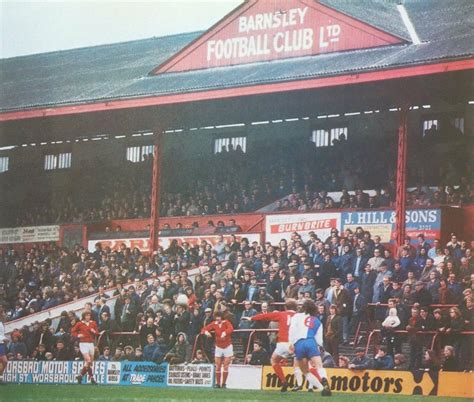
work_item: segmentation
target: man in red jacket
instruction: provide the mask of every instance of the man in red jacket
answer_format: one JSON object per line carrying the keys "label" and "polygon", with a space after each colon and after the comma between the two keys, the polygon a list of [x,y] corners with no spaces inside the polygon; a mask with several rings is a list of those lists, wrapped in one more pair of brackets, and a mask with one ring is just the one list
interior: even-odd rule
{"label": "man in red jacket", "polygon": [[99,332],[97,327],[97,323],[91,319],[92,316],[90,311],[84,311],[82,314],[82,321],[77,322],[71,330],[72,336],[79,339],[79,346],[85,362],[80,374],[76,378],[80,385],[82,382],[83,376],[87,373],[91,383],[95,385],[97,384],[93,376],[92,368],[92,364],[94,360],[95,350],[94,341]]}
{"label": "man in red jacket", "polygon": [[[287,358],[292,354],[289,349],[289,329],[291,318],[296,312],[297,304],[294,299],[287,299],[285,303],[285,310],[265,313],[261,313],[251,317],[243,317],[242,319],[254,321],[271,321],[278,322],[278,341],[275,350],[272,355],[271,360],[273,369],[280,380],[282,384],[281,392],[287,392],[288,385],[281,365],[281,361]],[[295,366],[295,375],[297,384],[299,384],[295,387],[299,389],[303,382],[301,371],[298,367]]]}
{"label": "man in red jacket", "polygon": [[[222,312],[217,312],[215,315],[215,320],[201,330],[201,334],[211,337],[212,336],[211,331],[214,331],[215,335],[215,344],[216,342],[215,353],[216,379],[216,388],[226,388],[226,382],[228,375],[228,371],[233,355],[233,348],[231,336],[234,329],[232,325],[228,320],[224,320]],[[221,381],[221,368],[222,372],[222,384]]]}

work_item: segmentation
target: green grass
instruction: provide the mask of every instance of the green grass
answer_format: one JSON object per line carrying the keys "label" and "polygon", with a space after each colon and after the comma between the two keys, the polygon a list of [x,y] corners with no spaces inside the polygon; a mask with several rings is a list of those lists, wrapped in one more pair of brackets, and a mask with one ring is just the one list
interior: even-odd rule
{"label": "green grass", "polygon": [[[321,396],[317,393],[300,392],[282,394],[278,392],[262,391],[227,390],[191,388],[150,388],[137,386],[133,387],[114,386],[66,385],[13,385],[0,385],[0,402],[30,401],[65,402],[125,401],[137,402],[152,401],[241,401],[251,402],[268,401],[308,401],[321,400]],[[323,399],[332,402],[346,401],[379,402],[413,401],[424,402],[459,402],[466,401],[470,399],[413,396],[371,395],[333,393],[333,397]]]}

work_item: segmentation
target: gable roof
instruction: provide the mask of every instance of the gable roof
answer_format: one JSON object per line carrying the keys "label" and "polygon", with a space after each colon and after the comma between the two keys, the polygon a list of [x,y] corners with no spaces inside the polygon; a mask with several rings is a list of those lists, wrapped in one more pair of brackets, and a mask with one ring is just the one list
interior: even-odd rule
{"label": "gable roof", "polygon": [[404,43],[404,40],[352,17],[326,6],[319,1],[309,0],[275,0],[271,2],[264,0],[249,0],[232,11],[197,39],[157,68],[153,70],[152,75],[168,72],[178,72],[266,61],[270,61],[359,49],[364,49]]}
{"label": "gable roof", "polygon": [[[418,46],[410,43],[376,48],[333,53],[201,70],[149,76],[149,72],[200,36],[202,32],[187,33],[157,38],[12,58],[0,60],[0,113],[66,105],[77,105],[105,101],[194,92],[291,81],[428,64],[443,61],[471,59],[474,53],[473,16],[474,3],[469,0],[458,0],[454,2],[439,0],[406,0],[404,3],[410,18],[422,41]],[[404,38],[410,39],[397,10],[395,1],[373,0],[320,0],[326,5],[355,18],[364,20],[379,28]]]}

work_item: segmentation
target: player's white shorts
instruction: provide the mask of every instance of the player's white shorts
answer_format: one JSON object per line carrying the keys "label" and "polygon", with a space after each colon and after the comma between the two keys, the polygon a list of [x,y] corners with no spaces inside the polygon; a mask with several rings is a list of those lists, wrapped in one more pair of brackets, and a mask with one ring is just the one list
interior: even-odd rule
{"label": "player's white shorts", "polygon": [[217,346],[215,348],[215,357],[232,357],[233,355],[233,346],[232,344],[225,348],[221,348]]}
{"label": "player's white shorts", "polygon": [[92,357],[94,357],[95,351],[94,343],[84,342],[80,342],[79,344],[80,350],[82,354],[88,354]]}
{"label": "player's white shorts", "polygon": [[289,348],[290,343],[288,342],[278,342],[274,351],[274,354],[286,358],[292,355]]}

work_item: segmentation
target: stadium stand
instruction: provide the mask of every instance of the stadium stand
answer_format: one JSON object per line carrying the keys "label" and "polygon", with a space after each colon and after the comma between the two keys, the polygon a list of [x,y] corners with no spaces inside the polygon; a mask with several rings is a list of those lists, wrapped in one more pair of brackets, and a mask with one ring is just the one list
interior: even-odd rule
{"label": "stadium stand", "polygon": [[[314,151],[303,142],[297,145],[283,142],[250,149],[246,152],[230,149],[199,160],[200,169],[196,171],[196,160],[186,160],[186,155],[174,154],[175,163],[180,165],[179,173],[171,169],[164,169],[164,188],[160,211],[161,217],[249,213],[275,202],[274,211],[318,211],[327,209],[370,208],[393,206],[395,198],[395,149],[393,137],[376,136],[369,132],[365,136],[334,139],[333,146]],[[63,197],[64,191],[45,192],[44,174],[37,177],[31,184],[39,193],[38,199],[8,197],[8,203],[19,205],[18,216],[13,213],[5,215],[3,225],[19,226],[106,221],[115,219],[148,218],[150,214],[152,154],[144,154],[142,163],[127,162],[123,167],[104,166],[100,161],[88,161],[88,168],[67,172],[67,181],[72,183],[68,190],[68,197]],[[406,196],[408,206],[465,205],[473,202],[472,173],[469,162],[469,135],[452,135],[456,128],[447,124],[447,135],[442,132],[432,134],[415,146],[409,160],[410,172],[408,182],[413,188]],[[7,187],[13,188],[30,176],[31,171],[27,168],[18,172],[7,172],[7,177],[2,177]],[[342,191],[341,199],[336,200],[327,194],[336,191]],[[372,196],[362,189],[377,188]],[[432,158],[423,157],[428,152]],[[452,140],[445,142],[446,136]]]}
{"label": "stadium stand", "polygon": [[[431,246],[421,240],[417,246],[405,246],[394,256],[362,230],[353,233],[333,231],[328,239],[318,239],[315,235],[306,243],[295,233],[291,241],[272,246],[268,243],[256,246],[237,242],[210,247],[204,244],[184,249],[176,243],[149,258],[125,247],[119,250],[99,249],[91,253],[79,247],[72,251],[55,248],[36,248],[23,255],[10,251],[2,255],[0,273],[6,285],[2,289],[1,302],[9,306],[8,315],[13,320],[95,292],[94,302],[84,307],[91,310],[101,332],[99,347],[100,359],[109,360],[191,361],[196,353],[205,359],[212,358],[213,342],[199,337],[200,329],[211,320],[214,312],[222,311],[238,330],[234,335],[238,361],[252,354],[252,342],[257,338],[264,351],[271,353],[277,340],[272,335],[273,324],[266,322],[250,323],[240,320],[241,315],[252,316],[263,308],[279,309],[286,297],[311,298],[320,307],[320,318],[325,324],[326,351],[334,358],[327,364],[365,364],[369,367],[390,369],[398,365],[413,370],[422,368],[458,370],[472,369],[474,263],[471,252],[473,244],[453,237],[447,244]],[[8,348],[8,359],[58,360],[81,359],[69,330],[79,318],[74,312],[64,311],[55,327],[50,320],[13,330]],[[116,287],[117,300],[111,309],[108,305],[105,289]],[[190,281],[186,272],[192,267],[200,267],[200,272]],[[188,301],[186,306],[177,305],[176,298],[185,293]],[[365,354],[375,345],[374,358],[364,358]],[[329,307],[334,305],[336,314],[331,316]],[[176,341],[181,332],[185,334],[178,345]],[[126,290],[121,284],[131,285]],[[356,357],[354,346],[358,346]]]}

